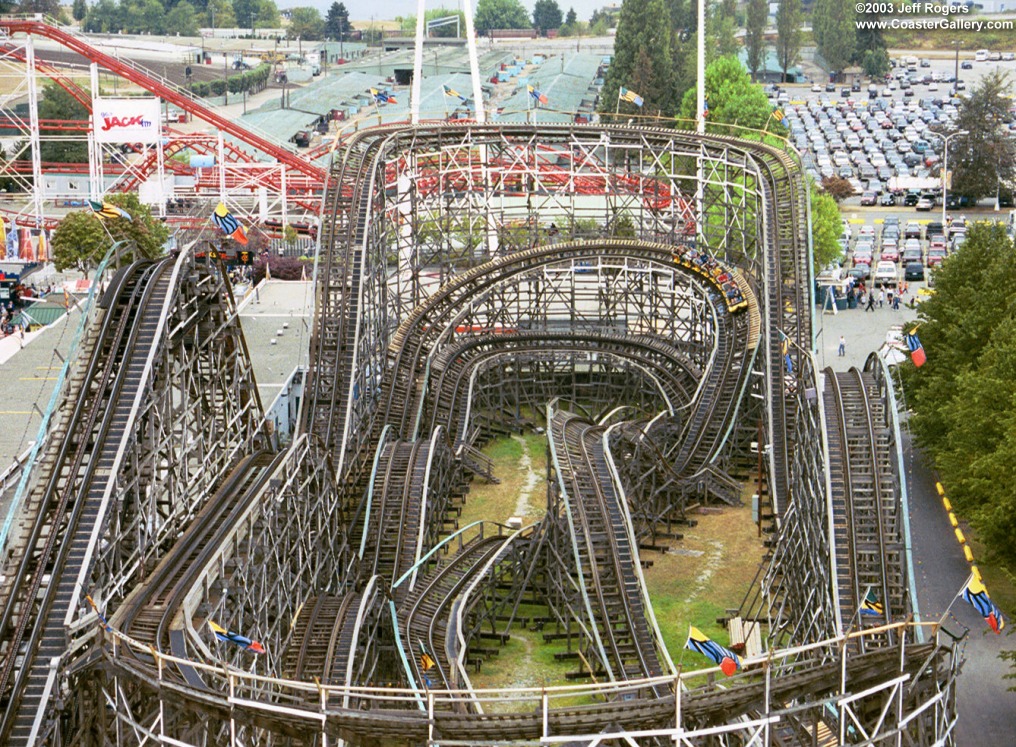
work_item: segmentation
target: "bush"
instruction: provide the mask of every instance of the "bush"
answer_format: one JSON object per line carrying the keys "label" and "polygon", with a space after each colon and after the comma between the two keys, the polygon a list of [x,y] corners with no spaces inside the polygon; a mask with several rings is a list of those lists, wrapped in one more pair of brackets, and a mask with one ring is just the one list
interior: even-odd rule
{"label": "bush", "polygon": [[[272,279],[295,281],[301,279],[305,271],[308,278],[312,277],[313,267],[312,261],[305,262],[293,257],[270,256],[268,260],[271,270]],[[254,264],[253,273],[253,279],[255,283],[260,282],[265,276],[265,261],[262,257]]]}

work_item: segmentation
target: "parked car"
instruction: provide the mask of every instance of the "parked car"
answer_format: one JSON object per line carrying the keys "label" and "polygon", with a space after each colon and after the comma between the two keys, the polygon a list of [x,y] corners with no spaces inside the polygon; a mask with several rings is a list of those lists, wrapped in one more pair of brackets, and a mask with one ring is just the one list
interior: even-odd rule
{"label": "parked car", "polygon": [[904,228],[904,238],[920,238],[922,230],[920,224],[915,221],[909,221]]}
{"label": "parked car", "polygon": [[898,275],[895,263],[890,261],[880,261],[875,270],[873,278],[873,283],[876,287],[881,286],[890,286],[895,287],[898,282]]}
{"label": "parked car", "polygon": [[969,69],[973,69],[973,64],[970,60],[965,60],[960,65],[961,69],[967,70]]}
{"label": "parked car", "polygon": [[879,199],[879,203],[881,206],[890,207],[895,206],[895,198],[892,193],[887,191],[880,195]]}
{"label": "parked car", "polygon": [[918,201],[915,207],[916,211],[931,211],[933,207],[933,204],[931,200],[925,197],[921,197]]}
{"label": "parked car", "polygon": [[925,276],[924,271],[924,265],[919,261],[914,261],[906,264],[904,272],[904,279],[907,281],[923,281]]}
{"label": "parked car", "polygon": [[861,195],[860,206],[872,206],[876,205],[877,200],[877,196],[875,192],[871,191],[866,191]]}
{"label": "parked car", "polygon": [[883,246],[880,256],[880,261],[885,261],[898,262],[900,259],[899,248],[891,244]]}
{"label": "parked car", "polygon": [[942,264],[947,255],[945,249],[935,249],[928,252],[927,265],[930,268],[938,266]]}

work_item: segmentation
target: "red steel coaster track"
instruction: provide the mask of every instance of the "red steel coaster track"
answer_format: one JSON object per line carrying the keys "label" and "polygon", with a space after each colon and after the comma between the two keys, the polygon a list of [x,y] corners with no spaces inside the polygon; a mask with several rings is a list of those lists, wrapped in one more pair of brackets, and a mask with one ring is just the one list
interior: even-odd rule
{"label": "red steel coaster track", "polygon": [[19,33],[38,35],[52,40],[180,108],[197,118],[236,138],[304,175],[320,184],[324,184],[325,170],[300,156],[248,130],[236,122],[226,118],[175,88],[167,85],[135,67],[100,51],[83,40],[64,30],[40,19],[6,18],[0,20],[0,33],[10,36]]}

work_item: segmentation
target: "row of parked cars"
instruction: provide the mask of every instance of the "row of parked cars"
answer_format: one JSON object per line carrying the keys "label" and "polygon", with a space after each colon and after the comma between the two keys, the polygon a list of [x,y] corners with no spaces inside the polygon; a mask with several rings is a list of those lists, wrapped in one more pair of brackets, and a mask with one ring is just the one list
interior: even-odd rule
{"label": "row of parked cars", "polygon": [[[940,265],[948,255],[958,247],[966,236],[967,224],[965,218],[953,219],[946,226],[939,222],[930,222],[924,227],[915,220],[902,225],[898,217],[890,216],[884,219],[880,234],[876,232],[875,226],[868,224],[861,226],[851,248],[849,274],[859,280],[869,281],[876,286],[896,286],[901,275],[905,281],[925,280],[925,268],[932,269]],[[841,244],[845,249],[844,260],[851,241],[850,225],[845,223]]]}

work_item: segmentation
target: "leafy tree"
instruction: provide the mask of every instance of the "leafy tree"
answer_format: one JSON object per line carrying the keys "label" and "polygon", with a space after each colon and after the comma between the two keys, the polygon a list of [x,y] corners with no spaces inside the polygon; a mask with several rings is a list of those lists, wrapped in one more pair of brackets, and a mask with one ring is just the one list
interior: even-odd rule
{"label": "leafy tree", "polygon": [[165,15],[165,29],[184,36],[197,36],[200,30],[198,21],[199,17],[193,5],[186,0],[182,0]]}
{"label": "leafy tree", "polygon": [[[717,59],[708,66],[705,73],[706,93],[708,98],[710,131],[722,131],[714,125],[727,124],[762,130],[767,127],[769,132],[781,134],[785,127],[771,119],[772,108],[765,94],[760,86],[751,82],[748,74],[737,58],[729,56]],[[696,116],[696,87],[685,92],[682,102],[680,114],[681,119],[693,120]],[[738,130],[731,128],[732,133],[738,134]]]}
{"label": "leafy tree", "polygon": [[89,8],[82,26],[83,30],[90,33],[109,33],[121,30],[120,19],[120,11],[114,0],[100,0]]}
{"label": "leafy tree", "polygon": [[745,40],[744,44],[746,49],[747,65],[753,81],[757,79],[758,71],[764,67],[767,48],[764,36],[765,29],[768,19],[768,3],[764,0],[748,0]]}
{"label": "leafy tree", "polygon": [[866,75],[873,79],[882,79],[888,74],[891,68],[890,59],[887,50],[883,48],[878,50],[867,50],[863,52],[863,56],[860,61],[862,67]]}
{"label": "leafy tree", "polygon": [[53,260],[57,270],[73,268],[87,274],[97,266],[114,241],[127,241],[127,248],[123,255],[151,258],[162,256],[163,247],[169,236],[169,230],[163,222],[152,216],[150,208],[140,203],[136,193],[108,194],[102,199],[122,208],[131,215],[132,221],[124,219],[101,219],[91,211],[78,211],[70,213],[61,221],[53,235],[51,243]]}
{"label": "leafy tree", "polygon": [[836,176],[824,178],[821,183],[822,189],[837,203],[848,197],[852,196],[856,192],[848,179]]}
{"label": "leafy tree", "polygon": [[923,368],[904,367],[902,373],[907,399],[913,413],[910,424],[918,440],[932,458],[956,508],[970,520],[992,556],[1008,563],[1016,561],[1016,476],[1016,301],[1011,290],[1016,280],[1016,250],[1000,224],[982,222],[973,224],[961,249],[949,257],[936,272],[936,293],[921,305],[920,337],[928,356]]}
{"label": "leafy tree", "polygon": [[812,222],[812,235],[814,255],[814,265],[816,273],[821,269],[839,258],[842,252],[838,240],[842,229],[841,216],[837,203],[829,194],[821,192],[813,184],[810,193],[810,198]]}
{"label": "leafy tree", "polygon": [[559,29],[562,24],[562,11],[556,0],[536,0],[533,13],[533,27],[537,29],[542,35],[546,35],[547,30]]}
{"label": "leafy tree", "polygon": [[279,15],[277,7],[273,0],[233,0],[233,9],[237,23],[244,27],[249,26],[253,32],[257,27],[268,28],[276,27],[279,22]]}
{"label": "leafy tree", "polygon": [[341,38],[351,30],[348,11],[343,3],[333,2],[328,11],[325,21],[325,32],[328,37],[332,39],[337,39]]}
{"label": "leafy tree", "polygon": [[[84,105],[78,101],[56,83],[48,82],[43,86],[43,95],[38,105],[38,116],[42,120],[85,122],[89,121],[89,114]],[[40,157],[42,161],[66,163],[88,163],[87,142],[75,140],[48,140],[42,139],[40,143]],[[40,128],[40,133],[44,138],[48,135],[66,135],[63,131]]]}
{"label": "leafy tree", "polygon": [[526,9],[519,0],[479,0],[474,18],[474,24],[478,34],[485,34],[494,29],[518,29],[531,28],[532,24]]}
{"label": "leafy tree", "polygon": [[287,32],[287,38],[292,39],[299,38],[303,40],[320,40],[324,34],[324,22],[316,8],[306,7],[298,7],[291,10],[290,22]]}
{"label": "leafy tree", "polygon": [[59,19],[61,12],[59,0],[22,0],[22,2],[18,3],[16,12],[20,14],[30,14],[41,13]]}
{"label": "leafy tree", "polygon": [[642,111],[647,114],[661,113],[665,115],[673,115],[675,108],[675,92],[673,88],[673,69],[671,55],[671,32],[665,0],[625,0],[620,10],[614,47],[614,57],[607,72],[601,100],[601,112],[610,112],[614,110],[620,87],[632,88],[646,100]]}
{"label": "leafy tree", "polygon": [[858,23],[856,33],[856,47],[855,60],[862,63],[867,52],[886,53],[886,46],[881,29],[874,26],[871,22],[882,20],[881,15],[876,13],[867,13],[857,18],[858,21],[863,20],[868,22],[869,28],[861,28],[862,24]]}
{"label": "leafy tree", "polygon": [[957,131],[966,130],[969,134],[957,136],[951,143],[950,160],[954,170],[950,192],[974,199],[996,194],[1000,183],[1010,183],[1016,173],[1016,141],[1008,135],[1009,109],[1012,101],[1008,98],[1010,83],[1009,75],[996,70],[982,78],[980,83],[962,103],[956,121]]}
{"label": "leafy tree", "polygon": [[783,81],[786,82],[787,76],[787,71],[799,61],[802,41],[802,14],[800,0],[781,0],[776,16],[776,24],[777,38],[776,47],[777,59],[783,73]]}
{"label": "leafy tree", "polygon": [[816,29],[815,34],[818,51],[826,62],[831,73],[839,73],[848,66],[854,55],[856,46],[856,14],[853,6],[840,0],[820,0],[816,4],[813,16],[813,23]]}
{"label": "leafy tree", "polygon": [[577,15],[573,7],[570,7],[565,19],[565,25],[574,26],[577,22]]}
{"label": "leafy tree", "polygon": [[86,0],[74,0],[72,7],[72,17],[77,21],[83,21],[87,13],[87,7]]}
{"label": "leafy tree", "polygon": [[733,9],[729,10],[729,15],[723,4],[714,8],[707,21],[707,40],[706,44],[707,62],[724,56],[737,55],[740,46],[735,36],[735,19]]}
{"label": "leafy tree", "polygon": [[232,0],[208,0],[207,5],[208,25],[212,28],[228,28],[235,27],[237,22],[234,12]]}

